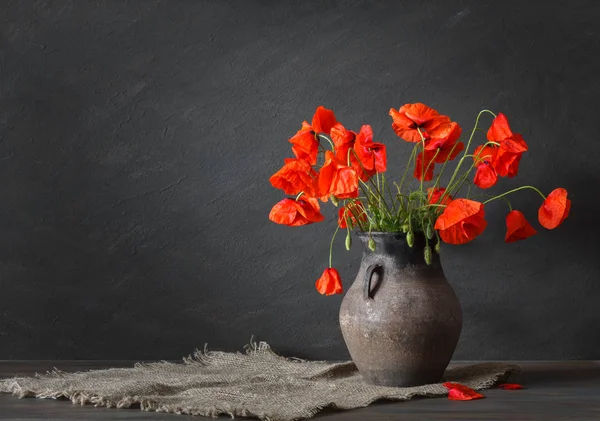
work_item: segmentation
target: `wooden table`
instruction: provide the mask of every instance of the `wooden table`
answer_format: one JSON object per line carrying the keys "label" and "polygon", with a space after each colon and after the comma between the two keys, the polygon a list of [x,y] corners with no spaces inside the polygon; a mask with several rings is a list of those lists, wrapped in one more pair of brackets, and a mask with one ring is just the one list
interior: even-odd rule
{"label": "wooden table", "polygon": [[[377,421],[408,420],[412,421],[455,420],[465,421],[469,420],[484,421],[504,420],[579,421],[600,421],[600,362],[584,361],[564,361],[560,362],[515,362],[523,368],[521,381],[528,389],[515,391],[495,390],[484,391],[486,398],[478,401],[458,402],[442,398],[417,399],[405,402],[382,402],[367,408],[340,412],[328,412],[316,418],[329,421]],[[12,396],[0,394],[0,419],[25,421],[30,420],[169,420],[177,421],[210,419],[206,418],[171,414],[143,412],[138,409],[112,409],[75,405],[63,400],[18,399]],[[134,365],[132,361],[0,361],[0,378],[46,372],[55,367],[65,371],[77,371],[113,367],[126,367]]]}

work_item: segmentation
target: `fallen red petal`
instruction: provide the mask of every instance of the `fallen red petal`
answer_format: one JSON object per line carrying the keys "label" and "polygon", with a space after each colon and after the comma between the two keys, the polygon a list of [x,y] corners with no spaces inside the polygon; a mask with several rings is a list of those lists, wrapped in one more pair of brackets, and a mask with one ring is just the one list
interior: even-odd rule
{"label": "fallen red petal", "polygon": [[462,400],[460,401],[470,400],[481,399],[485,397],[485,396],[468,387],[458,383],[448,382],[442,383],[449,391],[448,398],[451,400]]}
{"label": "fallen red petal", "polygon": [[506,390],[513,390],[524,389],[524,387],[523,386],[519,384],[509,383],[503,383],[505,384],[500,384],[499,383],[498,388]]}

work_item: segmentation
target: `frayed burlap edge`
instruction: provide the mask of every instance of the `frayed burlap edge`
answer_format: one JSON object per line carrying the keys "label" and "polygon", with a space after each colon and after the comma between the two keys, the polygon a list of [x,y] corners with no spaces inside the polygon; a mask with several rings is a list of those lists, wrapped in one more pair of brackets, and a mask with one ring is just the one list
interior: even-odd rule
{"label": "frayed burlap edge", "polygon": [[[200,409],[160,403],[153,399],[128,395],[116,401],[98,394],[91,394],[80,391],[59,391],[48,389],[30,389],[20,385],[28,377],[17,377],[10,379],[0,380],[0,392],[9,393],[20,398],[33,397],[43,399],[68,399],[74,404],[84,405],[89,404],[97,407],[116,408],[128,408],[139,404],[141,411],[150,411],[209,417],[217,418],[221,415],[228,415],[233,418],[238,417],[251,417],[266,421],[294,421],[313,417],[325,409],[329,408],[342,410],[366,407],[379,400],[405,401],[415,397],[433,397],[446,395],[445,388],[432,392],[423,391],[421,387],[405,388],[401,397],[397,392],[401,388],[391,388],[381,387],[382,391],[378,396],[355,402],[350,406],[337,404],[333,402],[317,405],[296,416],[288,417],[279,417],[260,411],[252,411],[244,408],[229,406],[210,406]],[[331,364],[331,369],[323,371],[322,375],[326,375],[328,371],[345,370],[356,370],[352,362],[335,363],[323,361],[309,361],[297,358],[286,358],[275,353],[266,342],[256,342],[252,339],[245,347],[245,355],[260,358],[264,355],[290,363],[314,363]],[[518,375],[520,371],[519,366],[496,363],[480,363],[470,367],[478,367],[482,370],[489,369],[489,377],[471,386],[476,390],[484,390]],[[203,367],[210,365],[213,359],[226,354],[219,351],[211,351],[205,346],[203,350],[197,350],[192,354],[182,359],[183,365]],[[34,379],[50,379],[105,370],[91,370],[69,373],[56,369],[43,374],[35,374]],[[168,361],[146,363],[136,363],[131,370],[180,365]]]}

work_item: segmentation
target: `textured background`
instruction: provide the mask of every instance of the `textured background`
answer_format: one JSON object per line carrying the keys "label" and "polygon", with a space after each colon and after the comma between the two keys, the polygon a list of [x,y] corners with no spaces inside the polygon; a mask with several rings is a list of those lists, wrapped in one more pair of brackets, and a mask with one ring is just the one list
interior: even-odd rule
{"label": "textured background", "polygon": [[[334,229],[333,210],[327,207],[328,222],[295,229],[271,224],[266,215],[282,195],[267,182],[290,152],[287,140],[320,103],[335,110],[340,121],[353,130],[365,123],[373,125],[377,140],[387,143],[391,174],[397,173],[411,149],[393,134],[387,111],[408,102],[425,102],[469,129],[481,107],[507,113],[514,130],[523,134],[530,147],[517,178],[501,182],[496,191],[530,182],[547,192],[558,186],[567,188],[574,203],[571,216],[560,229],[514,244],[503,244],[505,205],[499,201],[486,209],[490,228],[473,244],[442,249],[446,274],[463,303],[465,324],[456,359],[600,359],[600,291],[597,225],[600,145],[598,134],[600,41],[597,24],[600,14],[596,1],[344,1],[55,1],[3,0],[0,7],[0,359],[163,359],[177,358],[208,342],[212,348],[238,350],[253,335],[289,355],[318,358],[347,358],[336,319],[341,297],[320,297],[313,286],[326,264],[330,236]],[[348,286],[356,273],[360,251],[357,243],[348,254],[340,237],[333,258]],[[526,190],[513,196],[513,205],[535,221],[539,198]]]}

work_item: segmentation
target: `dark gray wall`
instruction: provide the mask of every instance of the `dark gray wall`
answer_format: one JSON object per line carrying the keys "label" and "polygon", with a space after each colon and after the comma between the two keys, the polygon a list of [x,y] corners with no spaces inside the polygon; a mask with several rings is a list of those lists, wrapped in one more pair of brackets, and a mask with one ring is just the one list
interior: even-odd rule
{"label": "dark gray wall", "polygon": [[[207,343],[213,348],[239,350],[253,335],[289,355],[319,358],[347,358],[336,319],[341,297],[321,297],[313,287],[325,264],[334,221],[296,229],[274,225],[266,219],[271,206],[283,196],[267,182],[290,152],[287,140],[320,103],[333,109],[347,128],[372,123],[377,139],[387,143],[391,172],[396,175],[411,149],[393,134],[387,110],[407,102],[425,102],[468,127],[481,107],[505,112],[530,145],[518,178],[503,181],[496,191],[530,182],[546,191],[558,186],[567,187],[573,200],[572,216],[561,228],[515,244],[503,244],[505,205],[488,206],[489,230],[472,245],[443,248],[443,265],[464,306],[465,324],[456,359],[600,359],[600,290],[597,228],[600,143],[598,139],[600,75],[599,7],[596,1],[337,1],[2,1],[0,8],[0,359],[162,359],[178,358]],[[333,258],[348,286],[357,269],[360,249],[345,253],[341,237]],[[524,191],[513,197],[513,204],[535,221],[539,198]]]}

